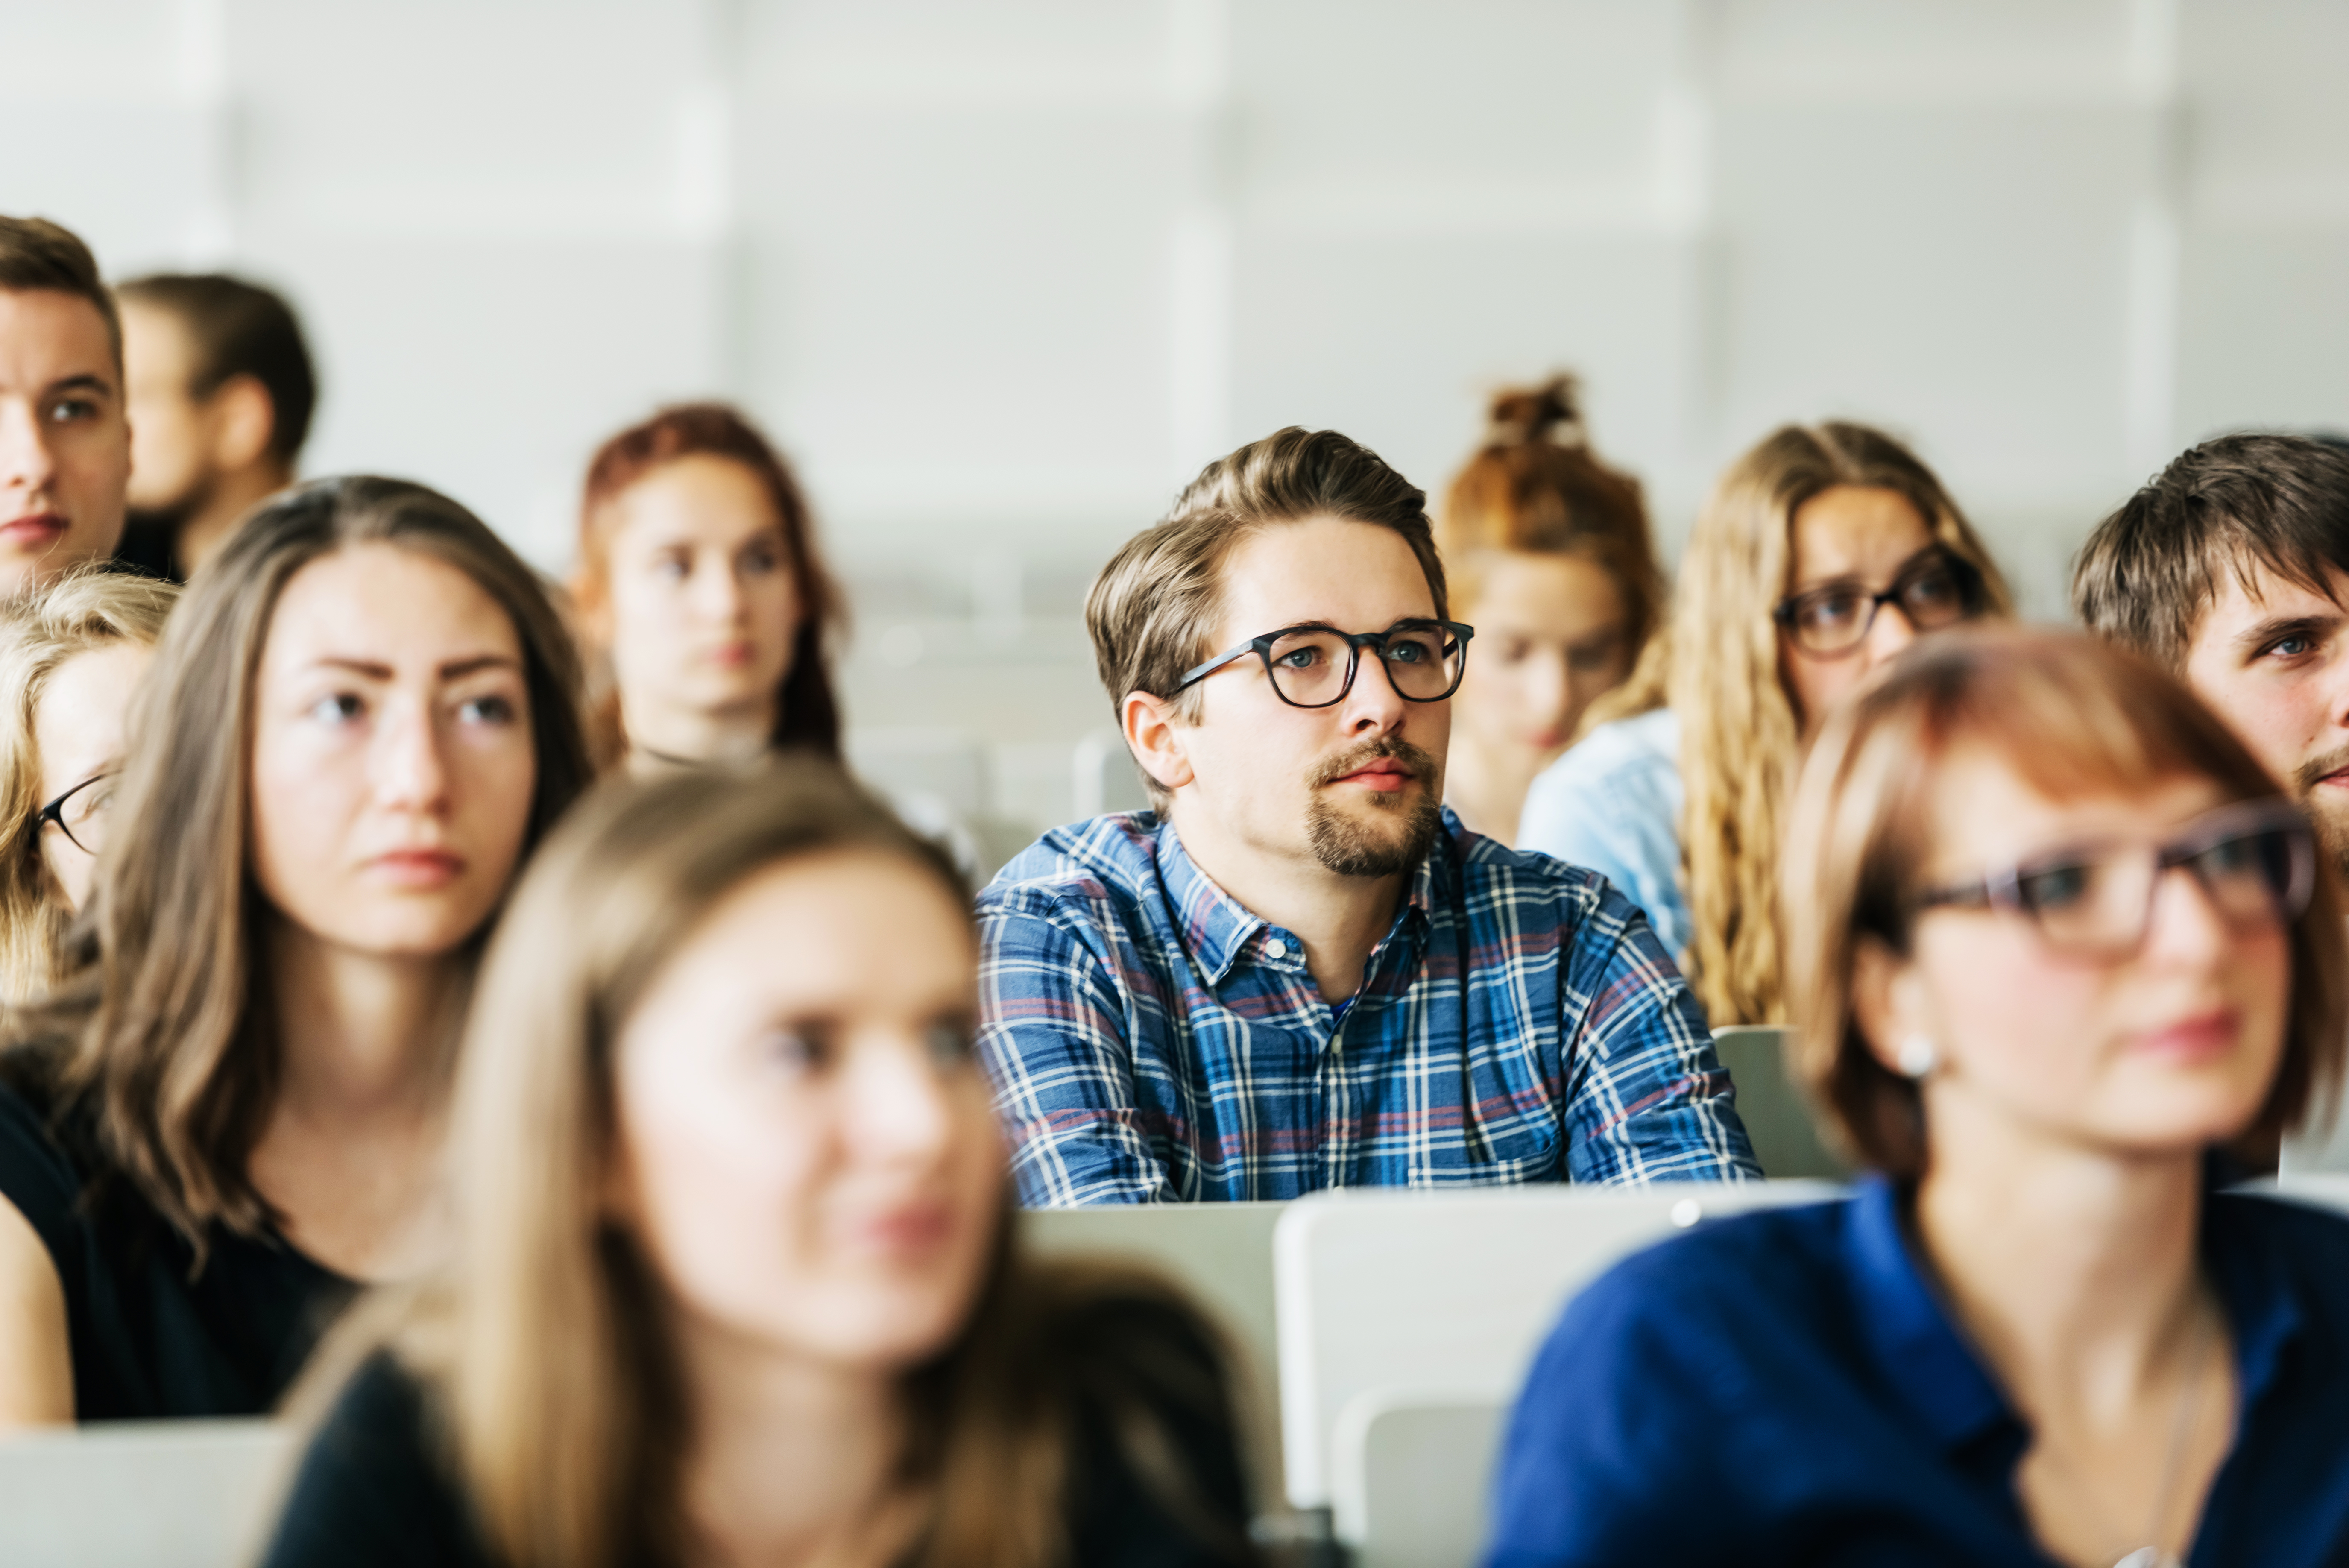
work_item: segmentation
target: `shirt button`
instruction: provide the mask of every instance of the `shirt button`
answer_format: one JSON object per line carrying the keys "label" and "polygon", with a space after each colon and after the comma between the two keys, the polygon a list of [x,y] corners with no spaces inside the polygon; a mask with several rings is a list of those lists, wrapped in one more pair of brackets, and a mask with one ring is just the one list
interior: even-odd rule
{"label": "shirt button", "polygon": [[1285,958],[1288,950],[1288,944],[1280,938],[1272,938],[1266,941],[1263,948],[1265,954],[1271,959],[1278,960]]}

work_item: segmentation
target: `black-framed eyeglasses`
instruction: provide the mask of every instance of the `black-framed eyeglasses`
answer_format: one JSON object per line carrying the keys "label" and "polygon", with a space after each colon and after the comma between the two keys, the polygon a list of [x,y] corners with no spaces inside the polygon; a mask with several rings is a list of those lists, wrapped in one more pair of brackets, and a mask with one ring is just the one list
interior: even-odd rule
{"label": "black-framed eyeglasses", "polygon": [[2306,909],[2314,884],[2316,846],[2306,818],[2288,801],[2273,798],[2220,807],[2194,820],[2165,841],[2086,843],[2050,852],[1972,882],[1930,890],[1915,901],[1919,910],[1949,906],[1987,908],[2018,914],[2031,920],[2051,948],[2088,956],[2120,959],[2138,950],[2149,927],[2155,897],[2163,874],[2176,867],[2191,873],[2223,921],[2239,932],[2285,925]]}
{"label": "black-framed eyeglasses", "polygon": [[115,792],[110,783],[117,775],[111,769],[86,778],[44,805],[33,820],[33,831],[36,836],[53,822],[75,846],[93,855],[101,851]]}
{"label": "black-framed eyeglasses", "polygon": [[1381,632],[1352,633],[1320,625],[1295,626],[1267,633],[1219,654],[1186,672],[1174,689],[1179,691],[1254,651],[1260,657],[1277,694],[1289,705],[1309,709],[1329,707],[1343,700],[1353,685],[1362,649],[1374,649],[1397,695],[1409,701],[1432,702],[1450,697],[1459,685],[1473,627],[1447,620],[1402,620]]}
{"label": "black-framed eyeglasses", "polygon": [[1894,604],[1918,633],[1942,628],[1978,617],[1986,603],[1982,576],[1973,564],[1943,546],[1934,545],[1909,558],[1886,590],[1871,594],[1865,586],[1849,582],[1831,584],[1782,599],[1774,608],[1773,617],[1802,653],[1816,658],[1833,659],[1851,654],[1864,643],[1881,607]]}

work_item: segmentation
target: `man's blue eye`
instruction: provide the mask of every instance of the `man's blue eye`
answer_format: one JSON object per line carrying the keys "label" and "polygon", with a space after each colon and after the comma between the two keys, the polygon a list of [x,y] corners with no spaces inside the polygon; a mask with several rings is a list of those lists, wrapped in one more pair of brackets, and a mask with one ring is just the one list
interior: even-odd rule
{"label": "man's blue eye", "polygon": [[2314,645],[2313,639],[2304,636],[2296,635],[2282,639],[2269,646],[2267,652],[2286,657],[2296,657],[2313,650]]}
{"label": "man's blue eye", "polygon": [[1279,656],[1277,662],[1290,668],[1300,669],[1309,668],[1319,658],[1319,649],[1310,646],[1291,650]]}

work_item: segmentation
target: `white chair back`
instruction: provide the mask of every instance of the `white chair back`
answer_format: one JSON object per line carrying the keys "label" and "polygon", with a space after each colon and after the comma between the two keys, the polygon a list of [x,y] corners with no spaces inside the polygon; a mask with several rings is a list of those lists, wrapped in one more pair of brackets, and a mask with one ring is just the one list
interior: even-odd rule
{"label": "white chair back", "polygon": [[1299,1510],[1330,1507],[1332,1440],[1350,1403],[1363,1395],[1406,1396],[1423,1403],[1503,1405],[1514,1396],[1535,1351],[1573,1292],[1622,1256],[1702,1218],[1755,1207],[1831,1199],[1839,1189],[1816,1181],[1739,1184],[1662,1183],[1639,1189],[1550,1187],[1434,1193],[1361,1189],[1300,1199],[1278,1220],[1274,1244],[1284,1466],[1288,1499]]}
{"label": "white chair back", "polygon": [[1734,1084],[1736,1106],[1764,1174],[1773,1179],[1837,1179],[1849,1174],[1847,1165],[1830,1149],[1821,1137],[1808,1101],[1789,1071],[1785,1054],[1792,1031],[1781,1027],[1741,1026],[1720,1029],[1713,1034],[1716,1054]]}
{"label": "white chair back", "polygon": [[0,1440],[0,1561],[14,1568],[243,1568],[263,1550],[294,1456],[293,1433],[281,1424],[259,1419],[111,1424],[24,1435]]}
{"label": "white chair back", "polygon": [[1259,1507],[1273,1508],[1283,1494],[1278,1407],[1277,1338],[1272,1254],[1276,1223],[1289,1205],[1279,1201],[1124,1206],[1024,1210],[1019,1219],[1024,1243],[1041,1255],[1110,1257],[1153,1269],[1182,1287],[1221,1328],[1240,1359],[1238,1392],[1248,1426],[1247,1448]]}
{"label": "white chair back", "polygon": [[1433,1397],[1379,1391],[1358,1396],[1346,1406],[1334,1428],[1331,1477],[1334,1535],[1350,1544],[1352,1568],[1468,1568],[1485,1534],[1485,1502],[1508,1407],[1498,1400]]}

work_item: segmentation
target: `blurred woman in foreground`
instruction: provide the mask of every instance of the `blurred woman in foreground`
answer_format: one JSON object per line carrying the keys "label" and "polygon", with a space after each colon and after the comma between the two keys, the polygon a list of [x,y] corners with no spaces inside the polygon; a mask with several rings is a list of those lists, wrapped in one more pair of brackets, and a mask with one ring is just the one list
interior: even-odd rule
{"label": "blurred woman in foreground", "polygon": [[1785,865],[1799,1073],[1872,1175],[1850,1200],[1725,1220],[1630,1260],[1576,1299],[1535,1365],[1506,1444],[1491,1564],[1659,1562],[2153,1564],[2340,1563],[2349,1552],[2349,1220],[2272,1198],[2217,1190],[2240,1172],[2271,1168],[2279,1136],[2335,1103],[2342,1079],[2344,981],[2341,898],[2304,820],[2224,725],[2168,676],[2076,634],[2005,630],[1960,634],[1916,648],[1830,720],[1802,772]]}
{"label": "blurred woman in foreground", "polygon": [[608,787],[565,826],[523,887],[495,940],[471,1025],[454,1118],[457,1263],[443,1279],[355,1319],[336,1362],[354,1368],[309,1447],[269,1564],[494,1564],[528,1568],[720,1562],[874,1565],[1201,1564],[1249,1561],[1231,1415],[1216,1353],[1189,1311],[1147,1282],[1027,1262],[1011,1241],[1001,1139],[969,1044],[976,1014],[976,944],[967,895],[950,865],[829,768],[803,761],[768,771],[707,770]]}
{"label": "blurred woman in foreground", "polygon": [[76,572],[0,609],[0,785],[7,820],[18,826],[0,862],[0,996],[12,1002],[28,1002],[54,985],[65,929],[86,899],[113,815],[129,706],[180,591],[176,585],[95,566]]}
{"label": "blurred woman in foreground", "polygon": [[1454,723],[1445,770],[1446,800],[1473,831],[1514,845],[1527,786],[1568,746],[1587,707],[1629,675],[1657,620],[1663,590],[1639,483],[1599,462],[1584,434],[1574,379],[1561,375],[1537,388],[1507,389],[1494,397],[1485,444],[1454,480],[1438,523],[1437,540],[1453,586],[1454,614],[1478,626],[1478,659],[1471,662],[1453,702]]}

